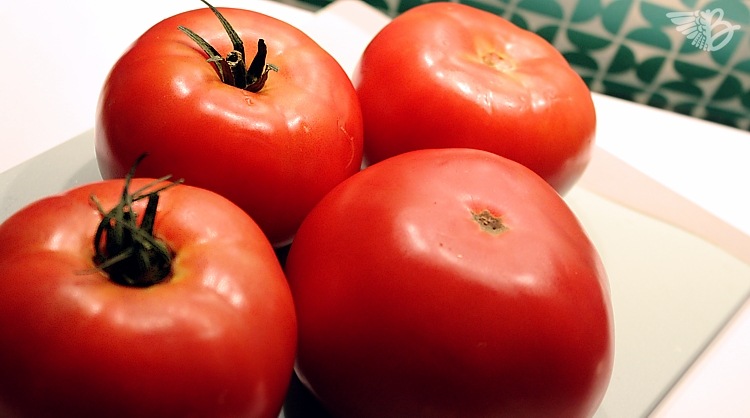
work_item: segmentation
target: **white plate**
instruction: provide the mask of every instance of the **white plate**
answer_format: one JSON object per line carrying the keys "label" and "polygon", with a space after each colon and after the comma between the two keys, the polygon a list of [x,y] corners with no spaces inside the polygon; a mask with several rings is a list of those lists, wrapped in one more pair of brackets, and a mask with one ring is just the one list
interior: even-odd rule
{"label": "white plate", "polygon": [[[750,293],[750,266],[717,246],[681,229],[614,202],[578,185],[568,195],[566,199],[583,224],[601,255],[609,276],[615,316],[616,348],[614,371],[609,389],[597,417],[617,417],[630,418],[647,414],[660,400]],[[89,131],[0,175],[0,221],[24,205],[41,197],[101,178],[95,160],[93,131]],[[605,154],[597,153],[587,176],[598,177],[598,158],[606,158]],[[686,202],[673,209],[690,211],[694,209]],[[583,185],[590,181],[584,178]]]}

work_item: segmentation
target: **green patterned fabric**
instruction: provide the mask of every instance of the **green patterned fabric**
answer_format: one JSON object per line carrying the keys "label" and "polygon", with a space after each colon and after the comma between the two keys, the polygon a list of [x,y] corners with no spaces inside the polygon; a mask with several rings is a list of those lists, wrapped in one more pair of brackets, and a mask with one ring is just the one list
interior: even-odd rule
{"label": "green patterned fabric", "polygon": [[[492,12],[542,36],[560,50],[593,91],[724,124],[750,131],[750,3],[736,0],[460,0],[466,4]],[[392,17],[426,1],[414,0],[363,0]],[[330,0],[278,0],[313,10],[329,4]]]}

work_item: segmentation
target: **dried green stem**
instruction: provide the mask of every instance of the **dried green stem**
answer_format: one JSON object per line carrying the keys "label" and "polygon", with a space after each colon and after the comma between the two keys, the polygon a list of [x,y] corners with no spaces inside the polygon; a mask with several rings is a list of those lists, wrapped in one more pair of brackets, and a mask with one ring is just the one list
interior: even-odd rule
{"label": "dried green stem", "polygon": [[267,55],[267,47],[263,39],[258,39],[258,49],[248,69],[246,66],[246,57],[243,41],[231,25],[219,11],[205,0],[200,0],[207,5],[220,21],[230,39],[233,49],[226,56],[222,56],[218,51],[203,38],[192,30],[183,26],[177,28],[188,35],[208,56],[207,61],[214,64],[222,82],[240,88],[253,92],[259,92],[264,86],[270,70],[279,71],[277,66],[265,62]]}
{"label": "dried green stem", "polygon": [[[167,184],[162,184],[169,176],[158,179],[131,193],[129,189],[137,166],[147,154],[144,154],[138,158],[125,179],[123,190],[120,200],[115,207],[109,210],[104,209],[95,195],[90,197],[103,217],[95,233],[93,246],[95,251],[94,262],[97,268],[105,272],[113,282],[126,286],[145,287],[160,283],[170,275],[172,255],[170,250],[164,242],[154,236],[154,228],[160,192],[181,183],[181,180]],[[142,199],[148,200],[139,226],[137,222],[138,216],[133,207],[134,203]]]}

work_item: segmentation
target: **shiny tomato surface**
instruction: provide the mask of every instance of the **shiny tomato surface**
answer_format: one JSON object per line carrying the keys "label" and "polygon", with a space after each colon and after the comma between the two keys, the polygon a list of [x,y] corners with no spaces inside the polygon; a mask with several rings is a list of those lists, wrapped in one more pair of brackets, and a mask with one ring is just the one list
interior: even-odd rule
{"label": "shiny tomato surface", "polygon": [[[153,233],[172,253],[171,272],[163,282],[146,287],[133,287],[114,283],[94,262],[94,236],[102,216],[90,197],[94,195],[105,209],[116,205],[124,182],[112,180],[88,185],[28,205],[0,225],[0,416],[5,418],[24,417],[130,417],[277,417],[291,376],[296,347],[296,320],[290,291],[272,248],[257,225],[241,209],[213,192],[182,185],[161,192]],[[141,217],[146,201],[140,200],[131,207]],[[148,182],[136,179],[131,186],[134,191]]]}
{"label": "shiny tomato surface", "polygon": [[365,161],[372,163],[406,151],[427,148],[463,147],[482,149],[507,157],[528,167],[544,178],[561,193],[568,191],[581,175],[588,163],[595,136],[596,114],[590,91],[579,75],[573,71],[562,55],[544,39],[509,22],[497,15],[462,4],[438,2],[417,6],[398,16],[378,33],[364,51],[353,78],[360,100],[364,119],[365,139]]}
{"label": "shiny tomato surface", "polygon": [[293,243],[285,266],[295,302],[299,321],[299,344],[296,372],[334,417],[584,417],[593,415],[605,394],[613,364],[613,322],[607,277],[598,255],[577,219],[555,190],[526,167],[486,151],[467,149],[436,149],[408,152],[370,166],[339,185],[318,204],[303,223]]}
{"label": "shiny tomato surface", "polygon": [[185,179],[187,184],[210,189],[230,199],[249,213],[276,246],[289,242],[305,215],[324,194],[341,181],[360,169],[363,136],[360,107],[352,83],[338,62],[303,32],[285,22],[247,10],[222,8],[218,9],[244,42],[247,67],[258,49],[259,38],[267,45],[266,62],[279,70],[269,72],[262,90],[253,92],[222,82],[214,65],[207,61],[208,56],[179,26],[186,27],[203,38],[224,56],[234,49],[225,30],[211,9],[205,8],[176,15],[156,24],[137,39],[113,67],[103,86],[96,117],[96,154],[102,175],[106,178],[123,177],[136,157],[145,152],[150,155],[139,169],[143,176],[157,177],[166,173]]}

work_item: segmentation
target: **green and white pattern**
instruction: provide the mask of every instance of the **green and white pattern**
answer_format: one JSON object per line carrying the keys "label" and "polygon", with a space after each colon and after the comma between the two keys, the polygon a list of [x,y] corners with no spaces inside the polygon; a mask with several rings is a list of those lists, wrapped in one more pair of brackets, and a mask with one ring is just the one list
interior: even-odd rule
{"label": "green and white pattern", "polygon": [[[737,0],[460,0],[460,2],[490,11],[542,36],[560,50],[593,91],[744,129],[750,129],[750,3]],[[363,0],[392,17],[426,1],[414,0]],[[329,4],[330,0],[278,0],[313,10]],[[704,19],[692,24],[690,14]]]}

